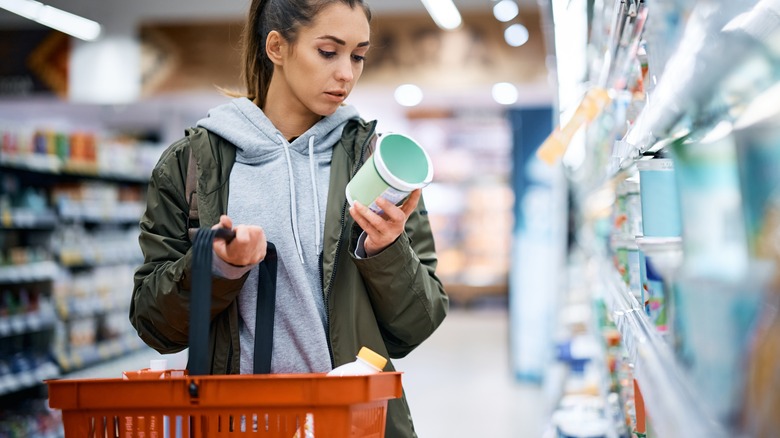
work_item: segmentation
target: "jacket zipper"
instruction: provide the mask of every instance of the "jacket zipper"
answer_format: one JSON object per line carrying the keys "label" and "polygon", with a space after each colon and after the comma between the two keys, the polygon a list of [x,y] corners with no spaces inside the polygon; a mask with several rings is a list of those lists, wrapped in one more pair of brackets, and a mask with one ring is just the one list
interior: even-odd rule
{"label": "jacket zipper", "polygon": [[[226,367],[226,373],[224,374],[228,375],[232,373],[233,348],[233,347],[232,339],[231,340],[228,353],[228,357]],[[232,338],[232,334],[231,337]]]}
{"label": "jacket zipper", "polygon": [[[327,341],[328,350],[332,367],[336,366],[330,336],[330,324],[329,305],[328,298],[331,292],[336,274],[338,265],[340,249],[342,242],[342,235],[344,234],[346,210],[349,203],[345,200],[342,207],[340,223],[340,233],[337,243],[333,269],[330,280],[327,287],[323,291],[323,298],[325,310]],[[360,156],[357,162],[359,165],[363,160],[366,148],[370,141],[374,133],[376,124],[372,124],[371,128],[366,138],[361,146]],[[323,252],[320,255],[320,277],[323,278],[323,261],[322,263]],[[354,178],[360,166],[355,166],[350,179]]]}

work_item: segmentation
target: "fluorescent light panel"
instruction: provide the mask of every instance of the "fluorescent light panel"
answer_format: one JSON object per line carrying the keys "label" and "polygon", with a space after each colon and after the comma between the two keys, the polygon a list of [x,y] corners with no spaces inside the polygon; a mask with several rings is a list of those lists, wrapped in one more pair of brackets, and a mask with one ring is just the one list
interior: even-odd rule
{"label": "fluorescent light panel", "polygon": [[86,41],[92,41],[98,38],[102,30],[100,24],[96,22],[51,6],[46,5],[34,0],[0,0],[0,7],[14,13],[49,27]]}
{"label": "fluorescent light panel", "polygon": [[423,4],[434,21],[440,28],[447,30],[451,30],[460,26],[462,21],[461,16],[457,8],[451,0],[421,0]]}

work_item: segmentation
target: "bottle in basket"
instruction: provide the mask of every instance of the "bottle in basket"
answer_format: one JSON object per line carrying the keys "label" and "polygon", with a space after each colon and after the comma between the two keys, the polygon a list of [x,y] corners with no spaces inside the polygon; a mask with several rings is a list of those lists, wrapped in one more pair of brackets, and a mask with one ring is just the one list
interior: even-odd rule
{"label": "bottle in basket", "polygon": [[342,376],[363,375],[379,373],[383,370],[388,360],[377,353],[366,347],[362,347],[358,353],[354,362],[344,364],[335,368],[326,375],[331,376]]}

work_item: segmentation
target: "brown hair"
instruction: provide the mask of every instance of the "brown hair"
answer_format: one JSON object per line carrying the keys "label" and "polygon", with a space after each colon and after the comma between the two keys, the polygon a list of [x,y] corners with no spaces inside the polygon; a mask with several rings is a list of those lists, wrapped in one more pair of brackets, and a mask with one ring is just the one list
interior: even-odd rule
{"label": "brown hair", "polygon": [[274,68],[273,64],[266,54],[265,45],[268,34],[274,30],[280,33],[283,38],[291,43],[295,42],[300,27],[309,25],[320,11],[331,4],[342,3],[353,9],[358,6],[362,7],[368,20],[371,21],[371,10],[363,0],[252,0],[242,37],[243,59],[243,78],[246,89],[245,97],[255,102],[258,106],[263,107]]}

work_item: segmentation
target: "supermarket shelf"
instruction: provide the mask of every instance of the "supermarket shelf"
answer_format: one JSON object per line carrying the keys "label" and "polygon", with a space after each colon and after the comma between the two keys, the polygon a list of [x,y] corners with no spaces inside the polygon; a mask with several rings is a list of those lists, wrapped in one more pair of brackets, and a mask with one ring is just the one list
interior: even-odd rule
{"label": "supermarket shelf", "polygon": [[145,205],[139,202],[100,203],[98,202],[89,203],[79,202],[61,202],[59,206],[59,216],[61,220],[72,222],[82,222],[100,224],[132,224],[137,223],[144,212]]}
{"label": "supermarket shelf", "polygon": [[708,417],[700,402],[674,357],[672,350],[648,320],[641,306],[625,285],[617,272],[605,259],[600,268],[602,278],[607,290],[607,305],[624,342],[630,358],[635,367],[635,377],[641,387],[648,413],[659,436],[665,437],[690,437],[694,436],[727,437],[726,429],[723,425]]}
{"label": "supermarket shelf", "polygon": [[74,320],[101,315],[120,312],[129,314],[129,302],[125,301],[121,302],[115,299],[100,297],[94,297],[82,298],[70,297],[68,298],[60,298],[56,300],[56,309],[60,319],[64,321]]}
{"label": "supermarket shelf", "polygon": [[43,380],[55,378],[59,377],[60,373],[57,367],[53,362],[47,361],[38,364],[35,368],[24,371],[0,375],[0,397],[42,384]]}
{"label": "supermarket shelf", "polygon": [[[92,248],[80,249],[68,248],[60,250],[57,255],[60,265],[66,268],[91,268],[103,266],[107,266],[130,265],[135,266],[143,261],[142,255],[139,251],[125,252],[120,252],[116,249],[123,249],[118,244],[111,248],[107,247],[99,248]],[[124,249],[129,250],[125,245]]]}
{"label": "supermarket shelf", "polygon": [[170,354],[161,354],[149,347],[145,345],[124,355],[116,357],[105,361],[85,369],[80,370],[67,373],[63,378],[72,379],[101,378],[116,378],[121,377],[123,371],[139,370],[150,366],[150,361],[163,359],[167,361],[167,369],[186,369],[188,358],[188,350],[184,350],[178,353]]}
{"label": "supermarket shelf", "polygon": [[34,157],[0,157],[0,170],[7,170],[17,172],[26,172],[34,174],[64,176],[82,179],[89,179],[132,184],[148,184],[148,175],[140,175],[103,171],[98,171],[93,168],[87,168],[65,164],[56,157],[50,156],[36,156]]}
{"label": "supermarket shelf", "polygon": [[53,211],[49,210],[41,212],[23,209],[11,209],[10,211],[0,214],[0,230],[9,231],[27,230],[50,231],[56,227],[57,223],[57,217]]}
{"label": "supermarket shelf", "polygon": [[63,373],[67,373],[84,369],[104,362],[113,359],[128,355],[144,347],[143,343],[137,335],[133,332],[120,338],[104,341],[94,345],[72,348],[67,352],[59,352],[55,353],[55,357]]}
{"label": "supermarket shelf", "polygon": [[19,265],[0,266],[0,284],[14,284],[53,280],[57,274],[58,270],[58,266],[55,262],[49,261],[45,261]]}
{"label": "supermarket shelf", "polygon": [[50,329],[54,326],[57,320],[53,312],[47,306],[47,310],[43,310],[17,315],[6,316],[0,317],[0,338],[29,333],[33,333]]}

